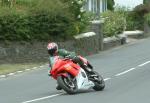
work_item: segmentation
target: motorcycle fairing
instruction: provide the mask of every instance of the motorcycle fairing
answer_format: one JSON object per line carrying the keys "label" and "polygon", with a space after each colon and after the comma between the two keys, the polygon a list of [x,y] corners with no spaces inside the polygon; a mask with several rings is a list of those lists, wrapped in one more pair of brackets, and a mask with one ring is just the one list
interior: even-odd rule
{"label": "motorcycle fairing", "polygon": [[[54,79],[57,79],[58,75],[61,74],[65,73],[69,73],[73,76],[76,77],[79,72],[80,66],[74,63],[70,60],[66,60],[58,59],[56,63],[54,65],[51,71],[50,72],[53,76]],[[62,75],[65,76],[65,75],[66,74]]]}
{"label": "motorcycle fairing", "polygon": [[88,78],[84,70],[81,68],[77,76],[76,75],[77,85],[79,90],[86,90],[91,88],[95,86],[95,85],[92,81],[88,80]]}

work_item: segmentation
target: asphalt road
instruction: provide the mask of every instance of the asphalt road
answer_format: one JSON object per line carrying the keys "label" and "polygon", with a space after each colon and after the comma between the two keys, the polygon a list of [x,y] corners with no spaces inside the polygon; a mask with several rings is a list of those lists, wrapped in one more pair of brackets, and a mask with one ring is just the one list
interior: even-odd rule
{"label": "asphalt road", "polygon": [[39,70],[31,71],[19,74],[20,75],[13,76],[7,77],[9,78],[0,79],[0,103],[150,103],[150,38],[146,39],[144,39],[136,42],[132,44],[128,44],[124,46],[119,47],[106,51],[100,53],[92,56],[87,57],[89,60],[94,66],[96,71],[98,71],[105,79],[106,85],[106,89],[105,87],[104,91],[96,92],[92,90],[84,92],[74,95],[68,95],[63,92],[64,91],[59,91],[55,90],[55,81],[47,76],[47,71],[46,66],[42,68],[44,69]]}

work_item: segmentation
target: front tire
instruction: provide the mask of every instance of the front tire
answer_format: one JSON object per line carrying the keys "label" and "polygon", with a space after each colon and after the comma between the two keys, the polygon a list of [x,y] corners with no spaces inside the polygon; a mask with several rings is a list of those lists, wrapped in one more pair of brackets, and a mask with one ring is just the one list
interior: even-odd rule
{"label": "front tire", "polygon": [[58,85],[65,91],[69,94],[75,94],[77,92],[77,88],[76,81],[72,81],[74,80],[70,77],[68,77],[58,76],[57,81]]}
{"label": "front tire", "polygon": [[94,81],[95,86],[92,88],[96,91],[102,91],[105,87],[105,83],[103,78],[100,74],[99,76],[99,73],[94,71],[94,72],[98,77],[98,81]]}

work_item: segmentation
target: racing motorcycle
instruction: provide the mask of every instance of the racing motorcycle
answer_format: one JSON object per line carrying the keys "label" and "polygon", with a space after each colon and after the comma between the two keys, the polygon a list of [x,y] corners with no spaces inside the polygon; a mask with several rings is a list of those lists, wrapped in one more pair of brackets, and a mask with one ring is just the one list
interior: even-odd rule
{"label": "racing motorcycle", "polygon": [[[73,62],[70,58],[60,58],[58,55],[57,57],[56,55],[55,60],[56,61],[53,67],[50,72],[51,76],[56,80],[57,80],[58,85],[65,91],[69,94],[74,94],[81,90],[84,90],[93,89],[97,91],[102,91],[105,87],[105,83],[101,75],[95,71],[94,70],[93,74],[90,74],[90,75],[82,68],[77,64]],[[83,60],[85,65],[89,64],[88,63],[88,61],[84,58],[80,56],[78,56],[82,59],[80,60]]]}

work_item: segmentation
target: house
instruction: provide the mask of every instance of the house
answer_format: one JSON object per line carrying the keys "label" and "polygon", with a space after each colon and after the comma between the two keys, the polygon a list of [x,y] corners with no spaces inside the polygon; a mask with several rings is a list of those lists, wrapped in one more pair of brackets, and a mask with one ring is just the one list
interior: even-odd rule
{"label": "house", "polygon": [[[85,7],[84,6],[85,10],[90,11],[94,13],[101,12],[99,13],[106,11],[107,9],[107,0],[86,0]],[[99,5],[98,6],[98,4],[99,4]]]}

